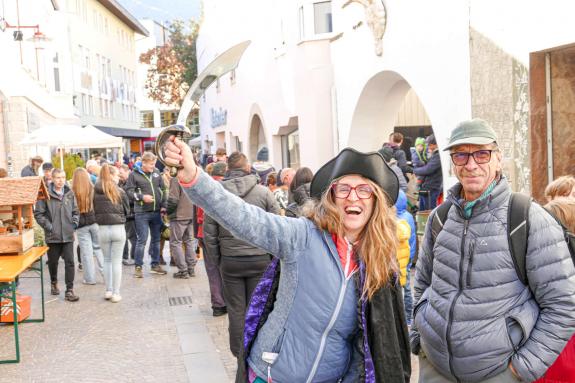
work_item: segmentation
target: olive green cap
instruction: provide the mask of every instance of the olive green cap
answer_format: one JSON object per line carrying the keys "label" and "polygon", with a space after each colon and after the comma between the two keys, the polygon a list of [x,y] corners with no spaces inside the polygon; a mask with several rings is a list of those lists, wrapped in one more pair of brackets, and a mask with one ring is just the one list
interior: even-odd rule
{"label": "olive green cap", "polygon": [[497,141],[497,135],[491,126],[483,119],[476,118],[471,120],[461,122],[452,132],[447,146],[442,150],[448,150],[456,146],[465,144],[480,145],[486,145]]}

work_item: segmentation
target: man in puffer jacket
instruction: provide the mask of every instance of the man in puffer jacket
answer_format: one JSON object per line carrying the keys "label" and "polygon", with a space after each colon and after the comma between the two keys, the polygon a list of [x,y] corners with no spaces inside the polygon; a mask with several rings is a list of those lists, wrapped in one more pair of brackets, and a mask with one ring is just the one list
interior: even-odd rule
{"label": "man in puffer jacket", "polygon": [[[223,283],[223,289],[229,317],[230,351],[237,357],[240,351],[243,337],[245,311],[249,303],[249,299],[261,276],[271,260],[271,256],[267,252],[236,238],[225,228],[207,215],[204,222],[204,239],[208,257],[212,258],[220,267]],[[228,170],[227,177],[223,179],[222,184],[226,190],[238,196],[248,203],[256,206],[268,212],[279,214],[280,210],[272,192],[267,188],[258,184],[258,177],[250,173],[250,167],[245,155],[235,151],[228,157]]]}
{"label": "man in puffer jacket", "polygon": [[162,225],[161,212],[165,212],[167,197],[163,180],[155,166],[156,160],[156,156],[150,152],[145,152],[142,157],[141,166],[134,169],[128,178],[125,190],[129,198],[134,202],[135,224],[137,238],[137,242],[135,254],[135,278],[143,278],[142,267],[145,247],[148,237],[148,230],[150,231],[151,237],[150,247],[151,263],[150,273],[165,275],[166,271],[160,266],[160,233]]}
{"label": "man in puffer jacket", "polygon": [[435,211],[430,215],[419,257],[415,279],[415,296],[414,323],[410,337],[414,354],[419,354],[420,382],[514,382],[518,380],[530,382],[542,376],[562,350],[575,329],[575,269],[561,227],[537,204],[530,205],[527,251],[525,260],[528,286],[524,285],[517,275],[509,248],[507,221],[508,208],[511,192],[508,182],[501,174],[501,157],[495,132],[484,120],[475,119],[463,122],[454,129],[447,148],[450,152],[454,172],[460,182],[450,190],[447,198],[452,204],[446,219],[433,244],[431,225]]}

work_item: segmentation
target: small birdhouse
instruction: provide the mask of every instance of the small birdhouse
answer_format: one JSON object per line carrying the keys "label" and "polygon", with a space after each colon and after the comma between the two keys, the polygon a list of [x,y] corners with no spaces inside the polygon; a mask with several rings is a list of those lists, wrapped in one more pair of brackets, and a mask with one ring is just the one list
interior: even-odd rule
{"label": "small birdhouse", "polygon": [[34,219],[33,210],[35,202],[39,199],[49,199],[49,195],[46,187],[41,177],[25,177],[21,178],[0,178],[0,255],[7,254],[22,254],[32,247],[34,243],[34,234],[33,227]]}

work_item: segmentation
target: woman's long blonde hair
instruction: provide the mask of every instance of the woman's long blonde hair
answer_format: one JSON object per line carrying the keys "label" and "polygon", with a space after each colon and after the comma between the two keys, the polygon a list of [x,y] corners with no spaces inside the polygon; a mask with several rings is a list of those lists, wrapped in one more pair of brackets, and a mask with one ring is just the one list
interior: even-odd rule
{"label": "woman's long blonde hair", "polygon": [[572,233],[575,233],[575,200],[569,198],[563,197],[553,199],[543,207],[552,213],[563,225],[566,229]]}
{"label": "woman's long blonde hair", "polygon": [[118,169],[107,164],[104,164],[100,171],[100,181],[105,195],[111,202],[115,204],[119,204],[121,200],[121,197],[119,189],[117,185],[112,178],[112,175],[116,175],[118,173]]}
{"label": "woman's long blonde hair", "polygon": [[[374,204],[372,214],[354,246],[354,250],[365,264],[366,270],[366,275],[362,293],[366,298],[371,299],[377,290],[389,283],[393,276],[399,269],[396,256],[398,242],[396,228],[396,215],[393,207],[388,206],[389,199],[380,187],[370,180],[364,178],[373,191]],[[340,237],[344,236],[343,220],[336,206],[333,194],[330,187],[322,196],[319,202],[310,202],[304,208],[304,215],[311,220],[320,228],[330,233],[334,233]]]}
{"label": "woman's long blonde hair", "polygon": [[94,188],[91,182],[89,174],[86,169],[82,168],[78,168],[73,172],[72,185],[72,189],[76,197],[80,213],[90,213],[93,209],[93,198]]}

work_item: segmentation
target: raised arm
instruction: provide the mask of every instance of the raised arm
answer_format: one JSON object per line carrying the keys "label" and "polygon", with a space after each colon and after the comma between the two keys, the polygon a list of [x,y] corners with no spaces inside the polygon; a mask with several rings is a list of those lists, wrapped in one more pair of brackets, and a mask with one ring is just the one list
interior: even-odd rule
{"label": "raised arm", "polygon": [[231,232],[235,237],[246,241],[274,255],[287,261],[299,250],[303,249],[307,244],[309,228],[308,220],[302,219],[295,220],[283,217],[247,203],[240,198],[227,191],[203,171],[199,171],[197,179],[193,186],[184,189],[193,202],[204,209],[205,214],[212,218]]}
{"label": "raised arm", "polygon": [[266,212],[261,208],[248,204],[238,197],[226,191],[221,185],[206,174],[195,164],[190,148],[178,139],[172,137],[165,147],[166,159],[171,164],[181,165],[182,167],[178,172],[178,178],[193,203],[204,209],[205,213],[227,229],[237,238],[244,240],[288,262],[294,260],[295,254],[306,247],[312,223],[305,219],[291,219]]}

